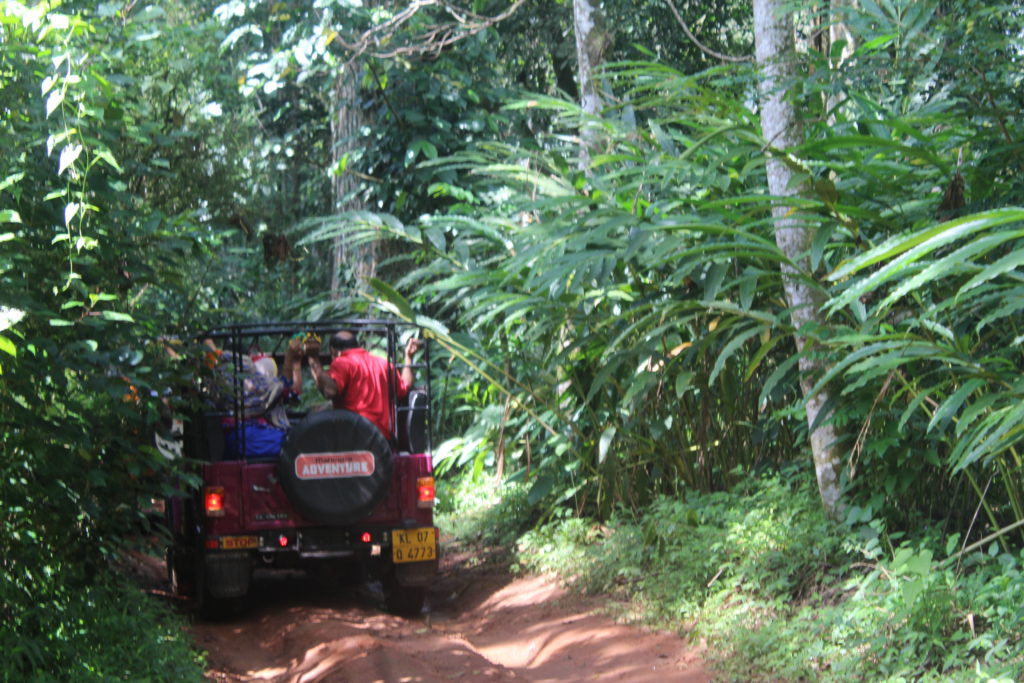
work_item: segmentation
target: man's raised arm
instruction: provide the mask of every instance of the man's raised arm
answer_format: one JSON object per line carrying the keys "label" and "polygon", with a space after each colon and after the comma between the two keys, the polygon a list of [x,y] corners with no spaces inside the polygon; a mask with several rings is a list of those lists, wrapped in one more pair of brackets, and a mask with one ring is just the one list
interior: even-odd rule
{"label": "man's raised arm", "polygon": [[402,371],[402,379],[406,386],[411,388],[414,380],[414,375],[412,365],[414,355],[419,349],[422,344],[421,340],[415,337],[411,337],[408,341],[405,349],[404,364]]}
{"label": "man's raised arm", "polygon": [[338,389],[336,383],[324,370],[319,359],[320,349],[319,343],[311,342],[307,342],[305,348],[306,358],[316,387],[325,398],[333,400],[338,395]]}

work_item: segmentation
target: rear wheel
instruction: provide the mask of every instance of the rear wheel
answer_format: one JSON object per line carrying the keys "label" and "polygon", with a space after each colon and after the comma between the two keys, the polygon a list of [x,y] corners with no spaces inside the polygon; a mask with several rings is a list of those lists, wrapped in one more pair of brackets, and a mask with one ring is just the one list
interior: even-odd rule
{"label": "rear wheel", "polygon": [[197,608],[200,616],[205,619],[215,620],[228,618],[238,615],[242,610],[244,603],[244,596],[224,598],[212,595],[210,590],[208,573],[200,559],[196,564],[197,568],[196,593]]}
{"label": "rear wheel", "polygon": [[426,586],[403,586],[398,583],[393,572],[389,572],[381,584],[384,592],[386,609],[393,614],[410,617],[419,615],[422,611],[425,603],[426,591]]}
{"label": "rear wheel", "polygon": [[191,597],[195,595],[196,573],[196,563],[194,553],[181,547],[171,546],[167,548],[166,559],[168,578],[171,593],[178,597]]}

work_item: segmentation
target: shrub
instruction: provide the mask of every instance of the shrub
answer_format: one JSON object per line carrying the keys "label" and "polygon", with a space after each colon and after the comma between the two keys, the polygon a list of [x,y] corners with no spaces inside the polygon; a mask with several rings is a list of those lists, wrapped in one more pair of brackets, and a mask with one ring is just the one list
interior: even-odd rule
{"label": "shrub", "polygon": [[444,532],[452,535],[460,542],[480,546],[494,546],[511,549],[517,539],[535,520],[532,509],[527,502],[527,488],[520,484],[512,483],[496,484],[490,476],[473,478],[472,473],[459,475],[453,472],[448,478],[440,478],[437,483],[438,489],[436,515],[437,524]]}
{"label": "shrub", "polygon": [[0,633],[0,648],[5,654],[0,663],[0,680],[156,680],[203,681],[202,657],[192,648],[179,616],[123,579],[110,574],[97,576],[87,583],[74,572],[53,564],[42,564],[30,595],[15,587],[16,577],[7,576],[1,590],[5,607],[4,626]]}
{"label": "shrub", "polygon": [[[937,562],[939,537],[925,528],[912,540],[887,531],[881,521],[854,515],[855,522],[839,527],[824,519],[810,474],[791,472],[748,478],[728,492],[705,494],[689,491],[682,498],[660,497],[642,513],[616,516],[608,525],[577,518],[554,520],[521,537],[518,560],[532,570],[554,572],[583,591],[614,593],[629,600],[631,616],[652,624],[691,632],[711,645],[706,656],[722,677],[731,680],[1020,680],[1024,670],[1024,555],[999,554],[998,546],[956,561]],[[958,536],[945,543],[947,556],[957,550]]]}

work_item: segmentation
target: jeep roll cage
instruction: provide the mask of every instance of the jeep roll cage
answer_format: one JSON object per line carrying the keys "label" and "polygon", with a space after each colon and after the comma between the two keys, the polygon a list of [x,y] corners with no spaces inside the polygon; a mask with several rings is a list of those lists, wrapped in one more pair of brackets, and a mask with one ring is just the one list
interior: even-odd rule
{"label": "jeep roll cage", "polygon": [[[351,330],[359,336],[361,346],[370,350],[383,351],[396,372],[388,374],[388,390],[391,409],[391,434],[387,436],[393,447],[408,446],[408,450],[431,452],[433,440],[429,408],[432,398],[429,377],[424,377],[422,385],[417,385],[416,397],[401,405],[397,398],[397,375],[405,368],[430,370],[430,344],[423,344],[422,361],[409,364],[399,361],[399,342],[403,332],[419,333],[420,327],[403,321],[367,318],[346,318],[318,321],[297,321],[238,323],[212,327],[195,337],[199,342],[210,338],[220,349],[232,351],[234,378],[229,410],[217,410],[207,406],[201,411],[205,420],[232,417],[237,418],[243,416],[243,394],[239,378],[242,374],[244,357],[255,351],[280,359],[284,354],[289,339],[297,334],[316,335],[321,339],[321,360],[327,359],[325,365],[330,364],[329,337],[338,331]],[[245,447],[245,430],[238,430],[239,445],[244,453]],[[274,342],[269,348],[263,345],[268,342]]]}

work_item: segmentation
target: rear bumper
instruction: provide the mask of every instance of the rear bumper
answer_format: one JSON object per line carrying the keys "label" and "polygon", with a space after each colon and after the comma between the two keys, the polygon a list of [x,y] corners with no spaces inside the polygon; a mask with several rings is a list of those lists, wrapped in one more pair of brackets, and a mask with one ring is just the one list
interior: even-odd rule
{"label": "rear bumper", "polygon": [[[397,585],[408,587],[429,586],[435,579],[439,570],[438,547],[433,558],[422,561],[393,562],[391,545],[393,529],[378,529],[356,532],[334,528],[317,529],[291,529],[259,536],[241,536],[213,537],[207,539],[225,542],[234,549],[215,549],[209,547],[202,553],[204,589],[210,597],[221,599],[242,597],[249,591],[253,567],[302,568],[325,559],[349,558],[365,567],[372,578],[381,578],[390,568]],[[248,548],[238,549],[236,544],[240,538],[251,544]],[[370,534],[370,542],[363,541],[362,534]]]}
{"label": "rear bumper", "polygon": [[251,577],[251,554],[245,551],[205,552],[203,556],[204,569],[202,574],[206,592],[213,598],[222,599],[240,597],[248,593]]}
{"label": "rear bumper", "polygon": [[439,570],[439,563],[438,558],[430,561],[405,563],[394,565],[394,575],[398,584],[402,586],[423,586],[430,585],[434,581]]}
{"label": "rear bumper", "polygon": [[[299,560],[356,557],[372,557],[391,558],[393,545],[399,542],[394,538],[403,528],[387,527],[310,527],[264,530],[255,533],[206,537],[203,544],[210,557],[263,557],[267,559],[288,557]],[[432,526],[416,527],[422,531],[430,530],[435,539],[432,553],[425,556],[426,561],[400,562],[404,565],[432,565],[436,574],[437,557],[436,528]]]}

